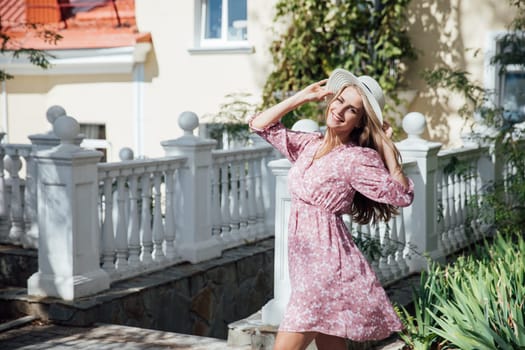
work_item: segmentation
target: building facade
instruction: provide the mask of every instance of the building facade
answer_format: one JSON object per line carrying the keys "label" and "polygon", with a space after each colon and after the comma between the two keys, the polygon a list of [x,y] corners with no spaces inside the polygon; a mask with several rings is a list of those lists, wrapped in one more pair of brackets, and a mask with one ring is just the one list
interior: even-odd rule
{"label": "building facade", "polygon": [[[80,122],[82,131],[89,140],[87,146],[106,149],[107,161],[116,161],[121,147],[131,147],[137,156],[157,157],[163,153],[160,142],[181,136],[182,131],[177,124],[178,114],[188,110],[203,116],[217,113],[227,94],[249,93],[254,103],[258,103],[265,80],[272,68],[272,59],[268,49],[276,34],[273,19],[275,0],[266,1],[244,0],[105,0],[95,8],[82,7],[82,0],[58,1],[1,1],[2,19],[7,18],[8,10],[13,21],[30,20],[45,8],[55,14],[58,31],[64,37],[55,45],[39,43],[54,56],[51,69],[41,70],[20,59],[13,59],[8,52],[0,57],[0,68],[12,73],[15,79],[2,82],[0,94],[0,128],[7,133],[7,141],[13,143],[28,143],[27,136],[46,128],[45,112],[49,106],[60,105]],[[408,63],[407,88],[416,92],[407,105],[407,111],[420,111],[428,118],[428,137],[453,146],[459,142],[464,121],[455,114],[462,101],[449,94],[448,99],[438,99],[421,78],[419,73],[424,69],[445,65],[467,70],[472,78],[491,88],[499,84],[486,62],[497,42],[497,34],[505,31],[513,16],[513,9],[505,2],[490,0],[471,2],[458,0],[430,1],[415,0],[411,2],[409,27],[414,46],[421,52],[418,60]],[[21,11],[6,4],[19,3]],[[25,37],[20,42],[38,43]],[[67,3],[57,8],[56,3]],[[472,53],[479,48],[478,56]]]}

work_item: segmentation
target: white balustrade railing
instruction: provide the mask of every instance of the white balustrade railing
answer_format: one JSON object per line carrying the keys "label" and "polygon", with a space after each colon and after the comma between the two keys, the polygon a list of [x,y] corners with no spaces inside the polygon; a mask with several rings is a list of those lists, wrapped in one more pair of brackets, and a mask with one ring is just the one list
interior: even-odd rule
{"label": "white balustrade railing", "polygon": [[482,235],[476,222],[478,211],[478,198],[482,191],[482,184],[479,172],[478,163],[482,155],[489,151],[486,147],[471,148],[442,151],[438,154],[437,190],[438,212],[437,222],[440,247],[444,253],[448,254],[458,250],[480,239]]}
{"label": "white balustrade railing", "polygon": [[[30,280],[30,293],[71,298],[95,293],[106,288],[108,282],[124,279],[184,261],[193,263],[220,256],[224,250],[271,236],[276,232],[276,240],[284,239],[285,221],[288,199],[281,193],[286,187],[286,175],[289,165],[279,163],[274,170],[266,166],[276,156],[273,147],[254,138],[254,145],[243,149],[214,150],[214,142],[193,135],[199,119],[193,112],[182,113],[178,123],[184,131],[183,137],[161,143],[167,156],[159,159],[129,160],[116,163],[98,163],[99,153],[79,148],[78,124],[60,108],[47,116],[62,138],[56,136],[55,131],[31,137],[32,145],[1,144],[0,149],[0,242],[36,248],[38,239],[46,244],[38,251],[49,264]],[[368,257],[382,283],[389,284],[425,267],[427,259],[423,254],[439,259],[477,241],[489,232],[489,224],[480,220],[479,196],[487,185],[501,179],[509,181],[518,169],[509,166],[503,157],[495,157],[487,147],[472,144],[464,148],[440,151],[441,144],[425,141],[420,136],[424,127],[424,116],[411,113],[402,121],[409,138],[397,144],[404,158],[404,169],[415,185],[415,202],[387,223],[375,225],[355,225],[346,220],[355,240],[377,242],[379,253]],[[283,250],[287,244],[276,241],[276,288],[287,285]],[[80,291],[57,292],[56,280],[77,281],[85,274],[87,286],[71,285]],[[78,264],[64,276],[54,279],[66,259],[84,259],[85,270]],[[67,245],[72,236],[96,246],[90,254],[78,253],[80,247]],[[93,202],[84,202],[73,208],[73,202],[88,195],[91,184],[100,189]],[[64,196],[68,191],[73,195],[62,200],[48,201],[54,196]],[[55,246],[62,246],[68,252],[54,255]],[[50,235],[63,244],[47,244]],[[276,290],[274,294],[280,298],[287,294]],[[77,221],[78,210],[87,212]],[[66,220],[73,231],[65,231]],[[47,211],[45,215],[37,215],[42,208]],[[281,299],[273,304],[283,306]],[[90,227],[78,227],[79,222]],[[95,223],[91,230],[91,217]],[[41,167],[46,173],[39,174]]]}
{"label": "white balustrade railing", "polygon": [[2,223],[0,227],[0,236],[3,243],[21,245],[26,248],[36,248],[38,237],[36,231],[36,199],[34,195],[35,191],[34,174],[35,169],[32,157],[32,149],[31,145],[19,144],[5,144],[3,148],[2,176],[0,178],[1,186],[5,191],[2,195],[2,202],[0,210],[0,216]]}
{"label": "white balustrade railing", "polygon": [[264,192],[269,190],[264,184],[262,173],[262,168],[270,159],[273,154],[273,148],[268,145],[259,145],[248,148],[229,150],[212,150],[213,171],[212,182],[212,233],[220,238],[226,248],[230,248],[273,235],[273,230],[269,231],[265,225],[266,215],[264,200]]}
{"label": "white balustrade railing", "polygon": [[182,167],[187,160],[183,157],[172,157],[159,159],[126,161],[115,163],[98,163],[98,176],[101,186],[99,197],[99,218],[101,237],[101,256],[102,267],[109,275],[113,281],[134,276],[183,261],[177,253],[174,210],[173,204],[176,196],[181,195],[175,191],[176,171]]}

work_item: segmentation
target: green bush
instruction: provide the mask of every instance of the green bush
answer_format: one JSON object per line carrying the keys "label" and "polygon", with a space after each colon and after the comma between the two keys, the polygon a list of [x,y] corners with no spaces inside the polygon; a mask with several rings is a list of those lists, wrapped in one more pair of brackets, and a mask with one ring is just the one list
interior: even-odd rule
{"label": "green bush", "polygon": [[432,344],[438,342],[447,347],[484,350],[501,349],[525,349],[525,315],[524,311],[525,297],[525,242],[522,235],[498,234],[490,244],[486,242],[478,254],[460,258],[453,264],[443,268],[436,264],[431,266],[428,276],[422,277],[422,284],[414,299],[415,311],[413,316],[404,309],[400,314],[407,327],[400,337],[413,349],[430,349]]}

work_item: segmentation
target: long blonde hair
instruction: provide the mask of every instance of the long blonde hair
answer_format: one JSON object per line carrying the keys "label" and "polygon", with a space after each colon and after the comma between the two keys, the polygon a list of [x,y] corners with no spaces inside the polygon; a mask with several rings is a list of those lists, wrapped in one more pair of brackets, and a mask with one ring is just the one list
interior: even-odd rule
{"label": "long blonde hair", "polygon": [[[339,91],[329,102],[325,114],[325,121],[328,116],[330,106],[333,101],[340,96],[344,89],[348,87],[353,87],[361,97],[363,102],[364,112],[358,125],[351,131],[349,141],[358,146],[371,148],[377,151],[385,163],[385,158],[383,146],[383,142],[392,149],[399,166],[401,161],[400,153],[391,139],[386,136],[366,96],[358,85],[347,85],[342,87]],[[392,205],[377,202],[356,191],[349,213],[355,223],[366,224],[370,222],[385,221],[390,220],[392,216],[398,214],[398,208]],[[328,127],[323,142],[315,158],[319,158],[328,153],[342,143],[333,130]]]}

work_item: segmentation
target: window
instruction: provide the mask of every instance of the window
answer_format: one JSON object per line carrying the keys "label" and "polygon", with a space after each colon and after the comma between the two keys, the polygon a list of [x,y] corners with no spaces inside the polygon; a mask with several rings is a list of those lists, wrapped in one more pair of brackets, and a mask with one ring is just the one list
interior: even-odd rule
{"label": "window", "polygon": [[[520,122],[525,120],[525,71],[523,62],[513,61],[512,56],[505,61],[503,71],[501,64],[493,64],[492,59],[506,50],[505,46],[509,47],[505,40],[510,32],[497,32],[490,35],[488,41],[485,68],[485,87],[490,90],[494,91],[494,97],[493,104],[504,108],[504,118],[512,122]],[[522,40],[525,38],[517,36],[517,41]]]}
{"label": "window", "polygon": [[200,23],[197,27],[196,40],[196,48],[190,51],[224,50],[229,51],[240,49],[240,52],[252,52],[253,48],[248,47],[247,0],[197,0],[200,5],[197,9],[198,15],[196,19]]}
{"label": "window", "polygon": [[501,79],[501,84],[500,105],[504,108],[507,120],[518,122],[522,120],[525,116],[525,71],[517,67],[509,66]]}
{"label": "window", "polygon": [[107,157],[108,149],[110,148],[110,144],[106,139],[106,128],[104,124],[94,124],[80,123],[80,134],[83,134],[84,138],[82,141],[81,146],[88,149],[93,149],[99,151],[103,153],[103,157],[101,158],[100,162],[107,162]]}

